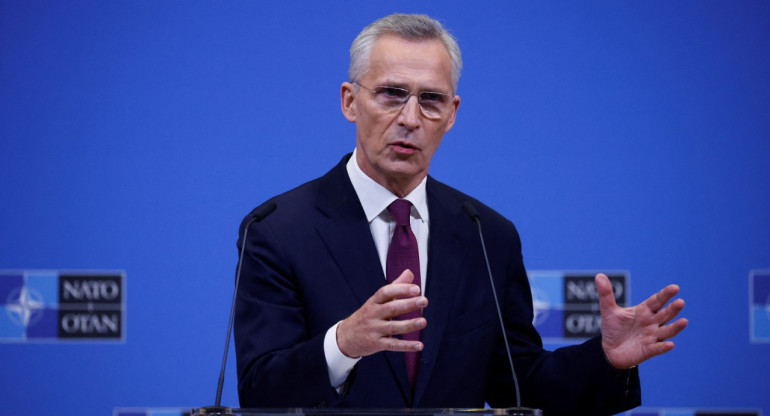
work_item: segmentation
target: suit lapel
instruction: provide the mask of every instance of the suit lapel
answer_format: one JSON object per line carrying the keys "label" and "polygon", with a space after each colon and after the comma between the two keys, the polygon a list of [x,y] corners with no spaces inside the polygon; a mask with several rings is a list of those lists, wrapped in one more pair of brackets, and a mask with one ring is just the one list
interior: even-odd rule
{"label": "suit lapel", "polygon": [[462,231],[469,228],[462,226],[464,220],[470,224],[470,219],[462,212],[461,203],[442,186],[429,177],[427,185],[427,193],[430,216],[430,225],[427,294],[430,305],[423,311],[428,324],[422,334],[425,349],[421,352],[421,361],[415,389],[414,405],[418,407],[428,383],[441,346],[449,315],[456,298],[456,293],[465,256],[467,251],[463,241],[469,241]]}
{"label": "suit lapel", "polygon": [[[350,156],[346,156],[337,166],[324,176],[317,199],[316,207],[326,218],[318,222],[316,229],[357,300],[359,307],[387,282],[386,281],[366,217],[360,202],[348,177],[345,166]],[[403,353],[387,351],[383,353],[389,364],[394,377],[401,388],[405,403],[411,403],[411,390],[408,381]],[[364,359],[377,359],[375,355]]]}
{"label": "suit lapel", "polygon": [[345,170],[346,156],[337,166],[324,176],[317,200],[317,208],[326,218],[317,222],[316,230],[361,305],[386,282],[367,221],[363,210]]}

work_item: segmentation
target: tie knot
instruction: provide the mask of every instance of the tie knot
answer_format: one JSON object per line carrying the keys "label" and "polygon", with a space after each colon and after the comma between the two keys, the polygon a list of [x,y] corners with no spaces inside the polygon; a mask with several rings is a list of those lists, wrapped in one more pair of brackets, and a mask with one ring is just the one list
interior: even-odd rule
{"label": "tie knot", "polygon": [[397,199],[388,206],[388,210],[398,226],[410,226],[410,212],[411,204],[408,200],[402,199]]}

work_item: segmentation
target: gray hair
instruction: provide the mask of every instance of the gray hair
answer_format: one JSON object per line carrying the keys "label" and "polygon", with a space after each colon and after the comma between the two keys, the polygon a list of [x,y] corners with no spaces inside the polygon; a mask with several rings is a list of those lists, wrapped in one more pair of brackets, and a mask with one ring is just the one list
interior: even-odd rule
{"label": "gray hair", "polygon": [[352,43],[350,51],[349,81],[358,82],[368,69],[370,53],[375,42],[381,36],[391,34],[410,40],[440,40],[446,48],[451,58],[452,64],[452,84],[453,92],[456,92],[462,66],[462,61],[460,49],[454,37],[437,21],[426,15],[412,14],[392,14],[375,21],[362,30]]}

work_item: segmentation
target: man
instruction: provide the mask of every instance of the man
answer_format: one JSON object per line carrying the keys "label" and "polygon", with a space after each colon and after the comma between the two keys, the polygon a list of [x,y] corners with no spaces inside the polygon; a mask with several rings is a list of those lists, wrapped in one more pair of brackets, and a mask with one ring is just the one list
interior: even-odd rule
{"label": "man", "polygon": [[[602,315],[602,335],[577,346],[546,352],[532,324],[532,299],[522,259],[519,237],[512,223],[478,201],[427,176],[430,162],[444,134],[452,128],[461,101],[456,91],[461,65],[460,53],[455,41],[435,20],[420,15],[391,15],[376,21],[359,34],[351,48],[350,81],[341,85],[342,114],[356,125],[356,149],[326,175],[270,200],[276,211],[249,226],[245,244],[235,330],[241,407],[480,407],[487,403],[494,407],[516,407],[515,390],[476,226],[462,207],[469,202],[480,215],[510,350],[521,387],[522,405],[543,409],[546,414],[613,414],[641,404],[636,364],[674,348],[669,340],[686,326],[684,318],[667,325],[685,305],[681,299],[664,306],[679,290],[672,284],[640,305],[624,309],[616,306],[609,281],[603,274],[596,277]],[[245,218],[240,236],[251,218]]]}

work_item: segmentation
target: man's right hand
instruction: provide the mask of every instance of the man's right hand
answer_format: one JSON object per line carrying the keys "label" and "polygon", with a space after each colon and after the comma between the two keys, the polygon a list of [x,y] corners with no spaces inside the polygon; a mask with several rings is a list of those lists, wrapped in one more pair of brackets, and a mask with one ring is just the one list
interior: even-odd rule
{"label": "man's right hand", "polygon": [[414,278],[412,271],[406,270],[395,281],[382,287],[355,312],[338,325],[336,335],[337,344],[341,352],[351,358],[366,356],[385,350],[394,351],[419,351],[423,349],[423,342],[403,340],[392,336],[423,329],[427,324],[426,319],[422,317],[403,321],[395,318],[402,314],[425,308],[428,303],[427,297],[420,296],[420,287],[411,283]]}

